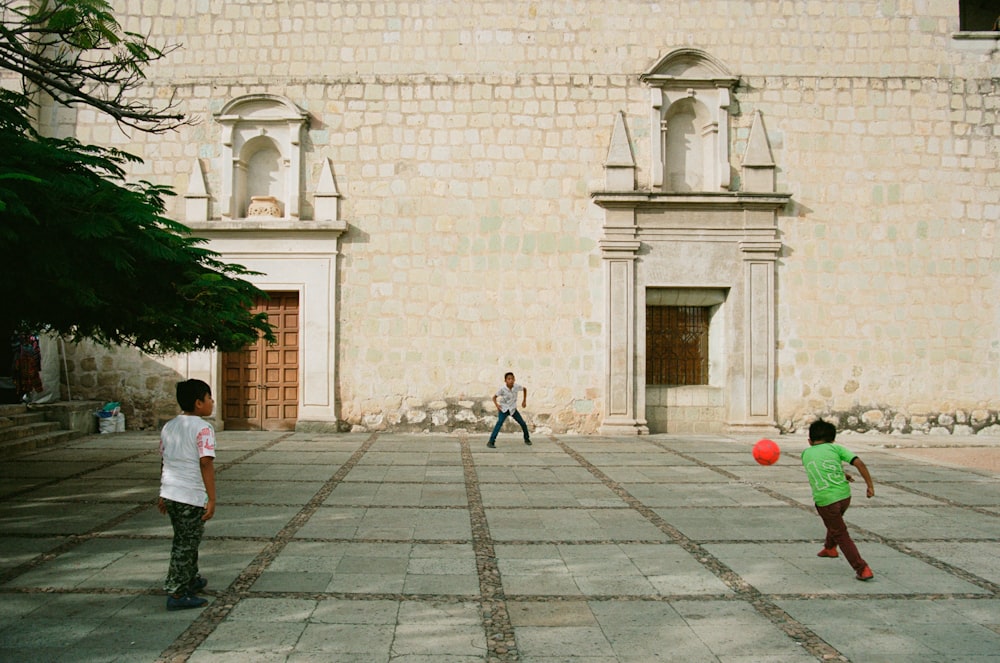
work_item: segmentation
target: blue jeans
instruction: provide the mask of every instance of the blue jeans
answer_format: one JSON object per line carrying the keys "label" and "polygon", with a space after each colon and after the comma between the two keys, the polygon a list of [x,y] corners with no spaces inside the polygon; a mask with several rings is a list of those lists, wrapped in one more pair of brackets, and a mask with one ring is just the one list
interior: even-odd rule
{"label": "blue jeans", "polygon": [[498,416],[498,420],[492,432],[489,440],[491,443],[495,442],[497,436],[502,428],[503,424],[508,417],[512,417],[520,426],[523,432],[524,440],[528,441],[530,437],[526,423],[523,418],[517,410],[513,410],[512,412],[501,411]]}

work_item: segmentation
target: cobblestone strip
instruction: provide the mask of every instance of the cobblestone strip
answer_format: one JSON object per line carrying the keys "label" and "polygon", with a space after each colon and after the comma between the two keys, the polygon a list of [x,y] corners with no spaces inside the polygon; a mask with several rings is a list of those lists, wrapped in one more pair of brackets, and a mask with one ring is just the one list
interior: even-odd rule
{"label": "cobblestone strip", "polygon": [[496,558],[494,545],[485,513],[475,465],[467,436],[462,435],[460,439],[462,459],[472,532],[473,547],[479,580],[481,597],[480,606],[481,616],[487,639],[489,663],[502,663],[520,660]]}
{"label": "cobblestone strip", "polygon": [[763,616],[820,661],[849,661],[848,657],[837,650],[805,625],[799,622],[701,545],[688,537],[656,513],[576,451],[553,436],[553,442],[630,506],[669,537],[715,575],[743,600],[748,603]]}
{"label": "cobblestone strip", "polygon": [[[224,591],[220,592],[217,596],[192,623],[157,659],[158,663],[181,663],[187,660],[194,652],[232,611],[238,602],[248,594],[249,590],[297,532],[319,508],[338,484],[342,481],[374,444],[378,436],[376,432],[370,436],[315,494],[306,504],[275,536],[271,541],[248,565]],[[242,460],[255,454],[251,452],[238,460]]]}
{"label": "cobblestone strip", "polygon": [[[850,524],[851,528],[863,537],[921,561],[992,593],[995,597],[1000,591],[1000,585],[910,547],[902,543],[856,525]],[[774,499],[812,514],[816,514],[814,506],[801,503],[756,482],[748,482],[741,480],[738,476],[723,469],[709,465],[694,457],[654,441],[657,446],[678,456],[735,481],[745,484]],[[996,517],[997,514],[986,509],[960,503],[915,489],[910,488],[897,482],[883,481],[881,484],[940,502],[944,505],[967,510]],[[978,539],[970,540],[977,542],[1000,543],[1000,538]],[[994,598],[978,595],[973,598]],[[946,539],[950,542],[961,541],[958,539]],[[965,597],[957,595],[953,598]]]}

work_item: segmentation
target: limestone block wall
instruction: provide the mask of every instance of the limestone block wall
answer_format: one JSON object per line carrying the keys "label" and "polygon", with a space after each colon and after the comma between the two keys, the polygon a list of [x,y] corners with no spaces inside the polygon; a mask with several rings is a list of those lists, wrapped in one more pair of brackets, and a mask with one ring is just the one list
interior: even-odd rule
{"label": "limestone block wall", "polygon": [[88,342],[74,345],[66,344],[67,355],[64,378],[70,386],[72,400],[115,401],[120,402],[128,430],[155,429],[180,412],[175,395],[176,383],[189,377],[202,378],[190,370],[189,362],[180,357],[152,359],[133,351],[111,349]]}
{"label": "limestone block wall", "polygon": [[[997,129],[1000,55],[956,41],[956,1],[616,2],[491,2],[377,2],[171,0],[155,3],[116,1],[124,27],[182,47],[151,69],[143,96],[176,100],[197,123],[167,135],[125,134],[90,110],[53,114],[49,121],[83,140],[122,147],[146,160],[132,175],[185,190],[194,158],[205,170],[212,214],[219,216],[220,128],[211,114],[236,97],[257,92],[283,95],[310,115],[303,144],[306,215],[324,161],[332,163],[348,228],[341,240],[337,293],[337,416],[348,430],[426,426],[485,430],[494,418],[488,399],[509,369],[530,389],[527,416],[535,426],[560,431],[596,431],[605,393],[602,265],[596,243],[603,217],[589,196],[603,186],[603,164],[615,115],[623,110],[636,159],[638,187],[648,187],[651,144],[648,89],[637,76],[674,48],[692,46],[710,53],[741,78],[734,92],[731,161],[734,190],[753,112],[761,111],[777,168],[777,189],[793,195],[779,219],[782,252],[777,267],[777,425],[792,431],[819,413],[864,423],[875,410],[904,430],[930,430],[926,424],[999,411],[996,223],[1000,214],[1000,133]],[[94,353],[100,370],[125,375],[138,359]],[[179,196],[168,211],[182,220],[185,202]]]}
{"label": "limestone block wall", "polygon": [[[962,418],[961,411],[997,409],[997,223],[1000,213],[997,128],[1000,86],[997,80],[864,78],[835,81],[785,79],[772,94],[802,101],[788,105],[788,116],[774,126],[782,154],[782,186],[793,193],[794,209],[781,220],[784,248],[778,270],[779,380],[780,425],[788,429],[811,413],[840,413],[845,422],[859,411],[886,410],[908,422],[902,429],[925,430],[928,417]],[[750,79],[748,85],[767,85],[767,81]]]}

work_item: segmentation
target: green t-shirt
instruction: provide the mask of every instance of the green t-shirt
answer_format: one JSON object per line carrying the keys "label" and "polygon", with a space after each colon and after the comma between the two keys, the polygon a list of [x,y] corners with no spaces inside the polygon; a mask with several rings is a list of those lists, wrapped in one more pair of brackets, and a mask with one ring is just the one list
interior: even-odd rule
{"label": "green t-shirt", "polygon": [[814,501],[817,506],[825,506],[841,500],[851,496],[851,490],[843,469],[842,462],[850,463],[856,456],[846,448],[834,443],[822,443],[806,448],[801,455],[803,465],[807,473],[813,496]]}

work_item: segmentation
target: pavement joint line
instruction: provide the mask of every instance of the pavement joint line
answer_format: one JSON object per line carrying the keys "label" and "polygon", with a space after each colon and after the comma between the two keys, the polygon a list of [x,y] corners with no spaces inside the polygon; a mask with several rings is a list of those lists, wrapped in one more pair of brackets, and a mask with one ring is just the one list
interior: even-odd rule
{"label": "pavement joint line", "polygon": [[977,505],[972,505],[960,502],[947,498],[935,495],[896,481],[883,481],[881,484],[893,487],[893,488],[942,503],[943,504],[934,506],[948,506],[970,510],[985,515],[1000,518],[1000,513],[988,509]]}
{"label": "pavement joint line", "polygon": [[[160,655],[157,661],[172,663],[186,661],[230,613],[277,556],[285,547],[295,534],[319,508],[332,491],[355,466],[374,444],[379,435],[374,432],[350,457],[317,491],[313,496],[288,522],[273,538],[270,542],[218,596]],[[272,446],[293,434],[289,433],[266,446]],[[251,452],[239,458],[239,463],[255,454]]]}
{"label": "pavement joint line", "polygon": [[[811,629],[794,618],[736,572],[704,548],[701,544],[687,536],[630,493],[619,483],[613,480],[599,468],[591,463],[579,452],[555,436],[551,436],[551,440],[636,511],[678,544],[698,562],[717,577],[765,618],[820,661],[840,660],[847,661],[848,657],[827,642]],[[665,448],[672,452],[684,456],[672,449]]]}
{"label": "pavement joint line", "polygon": [[474,603],[478,601],[478,596],[474,594],[436,594],[396,592],[319,592],[282,590],[277,591],[259,590],[249,590],[240,599],[251,598],[286,599],[323,601],[334,600],[345,600],[361,602],[369,602],[386,600],[398,602],[402,601],[424,603]]}
{"label": "pavement joint line", "polygon": [[[140,504],[115,517],[96,525],[83,534],[48,534],[36,538],[50,538],[54,536],[65,536],[67,540],[25,562],[0,573],[0,586],[37,567],[56,558],[93,539],[111,538],[158,539],[163,537],[152,536],[146,537],[142,536],[116,537],[106,535],[104,531],[122,523],[153,507],[153,504]],[[159,453],[159,449],[153,448],[128,455],[79,472],[33,485],[26,489],[7,494],[0,498],[0,502],[12,501],[11,498],[72,479],[78,479],[94,472],[98,472],[122,463],[126,463],[150,454]],[[279,439],[264,447],[278,443]],[[107,502],[111,504],[120,504],[120,502]],[[45,453],[51,450],[40,450]]]}
{"label": "pavement joint line", "polygon": [[847,592],[834,595],[819,593],[774,593],[767,595],[775,600],[794,600],[801,599],[839,601],[860,600],[894,600],[943,601],[966,600],[979,601],[996,600],[996,596],[978,593],[892,593],[852,593]]}
{"label": "pavement joint line", "polygon": [[60,535],[56,534],[51,536],[67,536],[67,540],[47,551],[36,556],[31,559],[0,574],[0,586],[5,584],[25,573],[70,551],[88,541],[99,537],[99,533],[105,529],[120,524],[152,507],[148,504],[138,505],[119,515],[95,526],[83,534]]}
{"label": "pavement joint line", "polygon": [[[33,484],[22,489],[11,492],[0,496],[0,502],[7,501],[43,488],[69,480],[82,478],[91,473],[101,471],[118,464],[131,461],[153,453],[158,453],[158,449],[151,449],[135,453],[125,457],[106,462],[98,466],[86,469],[66,476],[62,476],[43,482],[37,484]],[[18,457],[15,462],[25,462]],[[8,463],[15,459],[8,459],[4,461]]]}
{"label": "pavement joint line", "polygon": [[242,455],[220,464],[216,469],[219,472],[224,472],[233,467],[241,464],[247,460],[259,454],[272,448],[294,434],[290,432],[279,436],[269,442],[248,451]]}
{"label": "pavement joint line", "polygon": [[473,548],[480,587],[480,614],[486,637],[489,663],[519,662],[520,657],[495,554],[495,549],[479,487],[477,472],[468,437],[462,434],[459,438],[473,543]]}
{"label": "pavement joint line", "polygon": [[[82,534],[48,534],[41,538],[49,538],[53,536],[64,536],[68,539],[50,550],[40,554],[33,558],[0,574],[0,586],[48,561],[66,553],[92,539],[105,538],[133,538],[131,537],[116,537],[105,535],[104,530],[114,527],[155,506],[154,504],[140,504],[114,518],[99,524]],[[0,503],[10,501],[20,495],[32,492],[42,488],[69,480],[77,479],[93,473],[155,453],[160,453],[157,447],[128,455],[79,472],[40,483],[0,497]],[[260,450],[274,445],[283,438],[279,438],[259,448],[239,459],[252,455]],[[108,501],[109,504],[120,504],[121,502]],[[47,453],[52,450],[40,450]]]}

